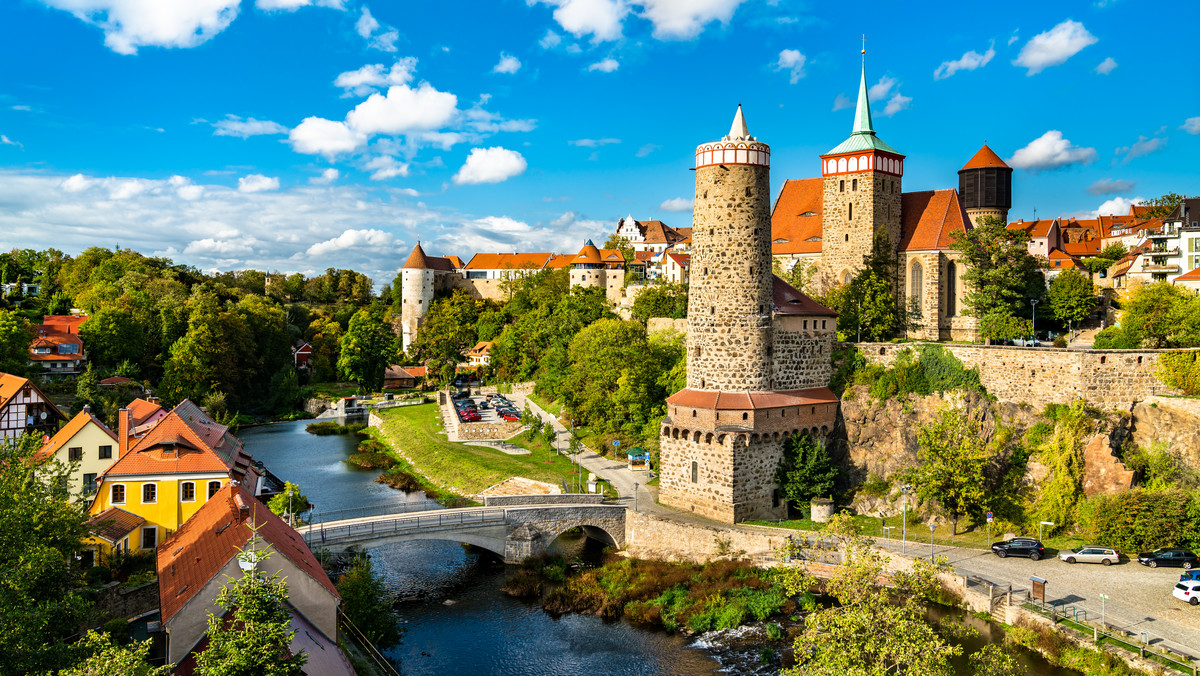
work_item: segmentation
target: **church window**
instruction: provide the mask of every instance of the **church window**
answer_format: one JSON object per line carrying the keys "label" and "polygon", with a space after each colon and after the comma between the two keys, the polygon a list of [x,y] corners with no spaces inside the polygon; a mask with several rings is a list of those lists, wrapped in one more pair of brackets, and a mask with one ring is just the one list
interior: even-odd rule
{"label": "church window", "polygon": [[748,420],[748,413],[744,412],[743,415],[743,421]]}
{"label": "church window", "polygon": [[839,190],[840,192],[844,192],[845,188],[845,181],[841,180],[839,184]]}
{"label": "church window", "polygon": [[923,271],[922,264],[918,261],[914,261],[911,271],[910,290],[911,305],[918,312],[922,311],[922,307]]}
{"label": "church window", "polygon": [[852,179],[852,191],[857,191],[857,179]]}
{"label": "church window", "polygon": [[694,461],[691,464],[691,483],[698,483],[698,462]]}
{"label": "church window", "polygon": [[957,272],[955,263],[952,261],[947,264],[947,280],[946,287],[947,291],[946,308],[946,316],[955,316],[957,308]]}

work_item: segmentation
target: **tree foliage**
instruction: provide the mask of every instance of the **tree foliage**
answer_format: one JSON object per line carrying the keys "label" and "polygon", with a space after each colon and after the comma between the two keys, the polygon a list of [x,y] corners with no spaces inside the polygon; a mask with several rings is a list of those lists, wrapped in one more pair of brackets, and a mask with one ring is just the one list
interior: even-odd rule
{"label": "tree foliage", "polygon": [[376,646],[382,650],[393,648],[400,644],[404,632],[399,622],[399,616],[394,606],[394,596],[385,586],[382,576],[376,571],[368,555],[361,553],[355,555],[346,573],[339,577],[335,585],[343,600],[343,611],[350,621]]}
{"label": "tree foliage", "polygon": [[844,341],[853,341],[861,338],[870,341],[879,341],[891,338],[903,332],[909,325],[907,314],[897,301],[893,287],[896,277],[896,257],[894,249],[886,234],[881,231],[874,236],[872,251],[864,260],[863,268],[848,283],[831,289],[822,300],[827,306],[838,312],[838,339]]}
{"label": "tree foliage", "polygon": [[1049,469],[1049,473],[1031,507],[1031,516],[1040,521],[1051,521],[1061,528],[1075,523],[1078,515],[1078,507],[1083,498],[1082,482],[1083,474],[1082,440],[1092,430],[1093,424],[1084,402],[1081,398],[1069,406],[1053,405],[1047,406],[1046,417],[1054,422],[1053,432],[1040,439],[1034,439],[1034,458]]}
{"label": "tree foliage", "polygon": [[59,672],[59,676],[169,676],[173,668],[169,665],[154,668],[148,662],[152,641],[148,640],[126,646],[115,641],[111,635],[89,630],[80,642],[79,647],[89,655],[78,664]]}
{"label": "tree foliage", "polygon": [[1068,322],[1071,327],[1085,318],[1096,308],[1097,300],[1093,283],[1087,276],[1075,269],[1066,269],[1051,281],[1048,293],[1048,302],[1056,319]]}
{"label": "tree foliage", "polygon": [[0,372],[18,375],[27,375],[28,369],[30,344],[34,335],[28,320],[17,312],[0,309]]}
{"label": "tree foliage", "polygon": [[360,392],[376,392],[382,389],[385,371],[396,355],[396,337],[389,324],[384,321],[384,309],[382,305],[374,305],[355,313],[345,334],[340,341],[337,368],[341,377],[358,384]]}
{"label": "tree foliage", "polygon": [[1161,196],[1144,200],[1140,202],[1139,206],[1151,207],[1140,216],[1147,219],[1167,217],[1187,196],[1173,192],[1169,192]]}
{"label": "tree foliage", "polygon": [[268,504],[269,509],[274,513],[282,517],[303,513],[310,508],[310,504],[306,496],[301,493],[299,486],[291,482],[285,482],[284,490],[271,498]]}
{"label": "tree foliage", "polygon": [[1021,336],[995,334],[1011,334],[1014,327],[1006,318],[1026,315],[1030,299],[1042,300],[1045,294],[1045,281],[1040,269],[1041,263],[1028,252],[1029,235],[1024,230],[1008,229],[1003,221],[994,217],[981,217],[973,229],[952,235],[952,247],[961,253],[967,267],[962,276],[968,287],[963,302],[965,313],[980,319],[980,331],[985,339],[1001,339]]}
{"label": "tree foliage", "polygon": [[840,473],[822,442],[807,434],[793,434],[786,443],[776,479],[779,484],[787,501],[797,508],[806,509],[813,498],[830,495],[835,487]]}
{"label": "tree foliage", "polygon": [[1180,347],[1192,347],[1200,345],[1200,293],[1166,282],[1158,282],[1135,286],[1127,292],[1122,300],[1123,313],[1118,327],[1107,329],[1097,336],[1096,347],[1132,348],[1145,346],[1155,348]]}
{"label": "tree foliage", "polygon": [[441,373],[446,365],[454,366],[466,360],[465,354],[478,341],[477,321],[489,308],[488,302],[477,299],[463,289],[455,289],[449,297],[433,300],[415,341],[410,347],[411,356],[429,367],[431,373]]}
{"label": "tree foliage", "polygon": [[920,500],[940,503],[952,520],[952,533],[956,533],[959,519],[962,515],[979,513],[986,504],[985,470],[990,455],[982,435],[980,423],[958,408],[944,407],[933,422],[918,429],[918,448],[919,466],[906,472],[903,477],[913,485]]}
{"label": "tree foliage", "polygon": [[648,284],[635,299],[632,306],[632,313],[635,318],[644,322],[650,318],[661,317],[676,319],[682,319],[687,317],[688,300],[688,286],[670,282],[664,283]]}
{"label": "tree foliage", "polygon": [[1179,489],[1155,490],[1139,488],[1112,495],[1100,495],[1088,501],[1088,537],[1125,551],[1147,551],[1162,547],[1185,546],[1200,547],[1200,497]]}

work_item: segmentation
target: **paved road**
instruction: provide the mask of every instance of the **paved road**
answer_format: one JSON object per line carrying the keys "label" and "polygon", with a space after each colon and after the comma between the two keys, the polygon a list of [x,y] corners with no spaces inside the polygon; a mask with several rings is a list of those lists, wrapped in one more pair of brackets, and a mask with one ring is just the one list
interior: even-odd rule
{"label": "paved road", "polygon": [[[1133,561],[1107,567],[1097,564],[1067,564],[1054,557],[1035,562],[1022,558],[998,558],[988,550],[935,546],[935,555],[944,557],[964,575],[975,574],[997,583],[1009,584],[1024,597],[1024,590],[1030,589],[1030,576],[1036,575],[1046,580],[1047,602],[1062,600],[1088,611],[1088,619],[1099,620],[1101,605],[1100,592],[1111,597],[1104,604],[1106,622],[1134,632],[1145,631],[1171,647],[1200,658],[1200,607],[1190,606],[1174,598],[1171,591],[1182,571],[1174,568],[1149,569]],[[929,556],[929,545],[909,542],[906,547],[906,554]],[[880,539],[876,542],[887,550],[900,551],[901,541]]]}

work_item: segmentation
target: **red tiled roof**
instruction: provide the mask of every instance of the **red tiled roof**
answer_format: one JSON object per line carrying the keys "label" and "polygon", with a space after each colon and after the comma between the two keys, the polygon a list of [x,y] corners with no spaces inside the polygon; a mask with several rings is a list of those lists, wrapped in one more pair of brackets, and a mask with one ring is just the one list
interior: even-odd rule
{"label": "red tiled roof", "polygon": [[[31,341],[29,360],[34,361],[74,361],[83,359],[83,343],[77,334],[60,331],[51,326],[43,325],[37,329],[37,336]],[[76,345],[76,351],[71,353],[59,353],[59,345]],[[50,348],[50,353],[39,354],[35,352],[35,348]]]}
{"label": "red tiled roof", "polygon": [[667,253],[667,256],[680,267],[686,268],[690,266],[690,254]]}
{"label": "red tiled roof", "polygon": [[90,422],[95,424],[116,443],[118,440],[117,435],[110,430],[104,423],[87,411],[82,411],[75,416],[48,441],[37,452],[35,457],[40,459],[55,454]]}
{"label": "red tiled roof", "polygon": [[[21,392],[23,388],[30,387],[44,402],[50,403],[49,398],[33,383],[27,379],[19,376],[0,372],[0,409],[4,408],[14,396]],[[50,410],[61,419],[65,421],[67,417],[55,406],[49,406]]]}
{"label": "red tiled roof", "polygon": [[448,261],[453,267],[456,270],[462,269],[465,265],[461,258],[457,256],[447,256],[443,258]]}
{"label": "red tiled roof", "polygon": [[489,354],[493,343],[492,341],[481,341],[468,351],[467,355],[474,356],[481,356]]}
{"label": "red tiled roof", "polygon": [[1184,281],[1200,281],[1200,268],[1196,268],[1175,278],[1173,282]]}
{"label": "red tiled roof", "polygon": [[77,334],[79,326],[89,318],[87,315],[44,315],[42,326],[54,331],[72,334]]}
{"label": "red tiled roof", "polygon": [[1130,210],[1130,215],[1137,217],[1145,217],[1149,215],[1151,211],[1157,207],[1141,205],[1131,205]]}
{"label": "red tiled roof", "polygon": [[545,267],[556,270],[568,267],[576,256],[569,254],[553,254]]}
{"label": "red tiled roof", "polygon": [[[247,473],[250,457],[243,449],[241,442],[229,432],[227,427],[212,420],[189,400],[184,400],[140,438],[131,440],[129,449],[105,472],[104,476],[206,472],[230,473],[235,479]],[[164,446],[177,445],[174,454],[164,455]]]}
{"label": "red tiled roof", "polygon": [[602,262],[607,264],[624,263],[625,261],[623,255],[619,249],[600,249],[599,251],[600,257]]}
{"label": "red tiled roof", "polygon": [[636,221],[643,234],[644,242],[648,244],[666,244],[670,245],[691,236],[691,228],[673,228],[656,219],[646,221]]}
{"label": "red tiled roof", "polygon": [[786,180],[772,211],[772,254],[819,253],[822,249],[823,178]]}
{"label": "red tiled roof", "polygon": [[837,317],[836,312],[812,299],[777,276],[773,276],[773,303],[775,312],[784,315],[811,315]]}
{"label": "red tiled roof", "polygon": [[1008,224],[1005,228],[1013,230],[1023,230],[1032,238],[1045,237],[1053,225],[1057,223],[1057,219],[1041,219],[1030,221],[1020,221]]}
{"label": "red tiled roof", "polygon": [[[251,526],[255,527],[258,536],[276,551],[275,556],[282,555],[340,599],[335,587],[299,534],[242,487],[227,483],[157,549],[157,567],[159,579],[161,613],[163,621],[170,621],[206,583],[224,567],[254,535]],[[271,567],[268,559],[264,567]]]}
{"label": "red tiled roof", "polygon": [[1095,256],[1100,254],[1101,250],[1101,239],[1097,238],[1088,241],[1068,242],[1063,242],[1062,248],[1066,253],[1076,257],[1081,256]]}
{"label": "red tiled roof", "polygon": [[601,260],[599,249],[589,240],[581,249],[577,255],[572,261],[573,264],[600,264]]}
{"label": "red tiled roof", "polygon": [[554,254],[537,252],[537,253],[476,253],[464,268],[470,270],[521,269],[541,269]]}
{"label": "red tiled roof", "polygon": [[454,263],[447,258],[427,256],[418,241],[402,268],[409,269],[430,269],[446,271],[453,271],[455,267]]}
{"label": "red tiled roof", "polygon": [[949,249],[952,243],[951,232],[965,232],[969,220],[954,189],[939,190],[905,193],[901,195],[902,226],[901,239],[898,251],[916,251],[940,249]]}
{"label": "red tiled roof", "polygon": [[112,507],[89,519],[86,523],[93,528],[93,532],[99,537],[111,543],[115,544],[146,521],[144,518],[116,507]]}
{"label": "red tiled roof", "polygon": [[1003,167],[1008,168],[1008,166],[990,147],[984,144],[970,160],[962,168],[963,170],[990,167]]}
{"label": "red tiled roof", "polygon": [[134,380],[124,377],[118,376],[114,376],[101,380],[99,384],[102,386],[112,386],[128,384],[138,384]]}
{"label": "red tiled roof", "polygon": [[699,408],[708,408],[722,410],[738,410],[776,408],[788,406],[807,405],[822,403],[834,403],[839,400],[828,387],[822,387],[776,392],[723,392],[699,390],[684,388],[667,399],[667,403]]}
{"label": "red tiled roof", "polygon": [[160,404],[140,398],[135,398],[126,408],[130,409],[134,428],[140,426],[164,408]]}
{"label": "red tiled roof", "polygon": [[425,366],[408,366],[403,369],[410,374],[418,378],[424,378],[427,374],[428,368]]}

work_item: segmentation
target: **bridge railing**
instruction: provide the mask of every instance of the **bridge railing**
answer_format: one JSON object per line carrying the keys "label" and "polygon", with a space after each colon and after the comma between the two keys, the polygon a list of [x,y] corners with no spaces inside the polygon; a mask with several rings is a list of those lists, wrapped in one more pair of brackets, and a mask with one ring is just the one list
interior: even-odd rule
{"label": "bridge railing", "polygon": [[326,523],[351,519],[444,509],[468,507],[478,504],[465,498],[444,498],[436,500],[425,500],[416,502],[390,503],[326,511],[314,510],[309,513],[301,513],[300,516],[303,521],[310,524]]}
{"label": "bridge railing", "polygon": [[364,522],[330,526],[319,524],[306,527],[303,536],[306,543],[311,547],[318,547],[333,541],[361,538],[368,538],[426,529],[468,525],[480,525],[490,523],[506,523],[505,509],[485,509],[461,511],[386,519],[373,520]]}

